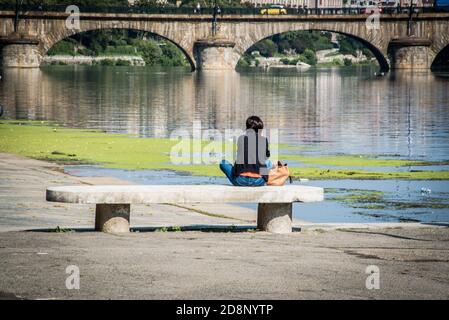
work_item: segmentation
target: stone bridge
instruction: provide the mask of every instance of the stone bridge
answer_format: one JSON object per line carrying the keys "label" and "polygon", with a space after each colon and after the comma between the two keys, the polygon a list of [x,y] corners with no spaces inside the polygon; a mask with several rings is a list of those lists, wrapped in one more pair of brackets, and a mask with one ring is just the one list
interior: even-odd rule
{"label": "stone bridge", "polygon": [[132,29],[150,32],[170,40],[180,48],[187,56],[193,69],[234,69],[242,54],[255,43],[269,36],[289,31],[304,30],[320,30],[340,33],[359,40],[371,50],[379,62],[381,69],[385,71],[391,68],[403,68],[414,69],[429,68],[435,63],[447,57],[449,49],[449,13],[420,13],[413,16],[411,24],[407,14],[381,14],[379,28],[375,29],[366,28],[367,15],[281,15],[277,16],[247,15],[224,15],[218,17],[217,32],[213,34],[211,15],[188,14],[141,14],[89,13],[80,14],[80,28],[75,30],[66,27],[67,13],[55,12],[27,12],[20,18],[16,33],[14,29],[14,11],[0,11],[0,40],[3,45],[3,65],[7,67],[38,67],[47,51],[58,42],[76,33],[99,29]]}

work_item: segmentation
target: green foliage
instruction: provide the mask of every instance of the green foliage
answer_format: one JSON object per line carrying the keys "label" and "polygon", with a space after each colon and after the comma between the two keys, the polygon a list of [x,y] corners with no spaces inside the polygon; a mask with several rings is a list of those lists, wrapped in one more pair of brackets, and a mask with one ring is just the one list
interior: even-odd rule
{"label": "green foliage", "polygon": [[94,56],[97,54],[94,51],[86,48],[80,48],[82,49],[78,49],[77,54],[87,56]]}
{"label": "green foliage", "polygon": [[160,61],[162,54],[163,56],[163,52],[162,50],[156,41],[149,39],[151,40],[140,40],[136,45],[138,51],[148,66],[156,65],[158,61]]}
{"label": "green foliage", "polygon": [[247,59],[243,56],[238,62],[237,67],[249,67],[250,65],[250,64]]}
{"label": "green foliage", "polygon": [[364,47],[362,48],[361,49],[362,53],[369,59],[374,58],[374,55],[368,48]]}
{"label": "green foliage", "polygon": [[270,39],[266,39],[257,43],[251,47],[250,52],[253,51],[257,51],[259,52],[261,56],[267,57],[271,57],[276,53],[278,49],[276,44]]}
{"label": "green foliage", "polygon": [[174,1],[172,2],[168,2],[167,4],[163,4],[159,2],[156,0],[137,0],[134,2],[134,6],[143,7],[160,7],[164,6],[165,7],[173,6],[175,5]]}
{"label": "green foliage", "polygon": [[320,34],[319,35],[315,34],[312,34],[315,39],[316,37],[316,41],[314,41],[314,51],[331,49],[334,48],[334,44],[332,43],[331,42],[331,33],[327,32],[320,32]]}
{"label": "green foliage", "polygon": [[[248,49],[248,52],[259,51],[262,56],[267,57],[271,57],[277,55],[293,54],[294,53],[299,54],[299,60],[310,65],[317,65],[316,51],[330,49],[334,48],[334,44],[331,41],[331,33],[320,31],[292,31],[287,33],[278,34],[263,40],[257,43]],[[361,42],[340,34],[337,38],[340,44],[339,53],[356,55],[356,51],[359,50],[368,58],[374,57],[369,49],[364,46]],[[349,62],[339,61],[335,61],[334,65],[351,65]],[[293,64],[296,62],[287,59],[281,61],[285,64]],[[248,61],[244,61],[240,63],[245,65]]]}
{"label": "green foliage", "polygon": [[160,65],[167,66],[185,66],[189,65],[189,64],[184,53],[174,44],[172,42],[163,40],[159,42],[160,46],[161,46],[163,55],[162,56],[159,62]]}
{"label": "green foliage", "polygon": [[238,67],[247,67],[251,66],[253,60],[254,62],[255,60],[256,67],[259,63],[259,60],[255,59],[255,58],[253,55],[249,54],[244,54],[241,59],[240,59],[238,63]]}
{"label": "green foliage", "polygon": [[103,60],[93,62],[94,65],[111,66],[130,66],[131,64],[132,63],[128,60],[120,59],[114,60],[116,59],[101,59]]}
{"label": "green foliage", "polygon": [[310,65],[316,65],[317,63],[317,59],[316,55],[314,51],[310,49],[305,49],[304,53],[300,56],[300,60]]}
{"label": "green foliage", "polygon": [[338,58],[334,58],[332,61],[328,62],[320,63],[316,65],[319,67],[336,67],[334,66],[340,67],[344,66],[344,61],[342,59]]}
{"label": "green foliage", "polygon": [[278,44],[278,49],[281,54],[288,50],[294,49],[296,53],[300,54],[304,52],[307,48],[314,51],[334,48],[331,42],[331,34],[327,32],[313,31],[293,31],[275,35],[271,38],[274,42]]}
{"label": "green foliage", "polygon": [[129,60],[118,59],[115,64],[117,66],[130,66],[131,64]]}
{"label": "green foliage", "polygon": [[95,30],[77,34],[69,38],[76,41],[81,46],[83,46],[93,51],[97,55],[105,53],[112,50],[117,47],[125,47],[130,44],[131,41],[130,38],[136,35],[130,31],[121,29],[110,29],[108,30]]}
{"label": "green foliage", "polygon": [[[298,54],[303,54],[308,49],[314,52],[318,50],[330,49],[334,47],[331,41],[331,35],[329,32],[311,31],[293,31],[275,35],[259,42],[252,46],[248,51],[250,52],[255,51],[259,51],[262,56],[267,57],[273,57],[276,53],[285,54],[285,52],[294,50]],[[303,62],[314,64],[314,59],[309,52]]]}
{"label": "green foliage", "polygon": [[289,65],[291,60],[292,59],[286,58],[282,58],[280,61],[285,65]]}
{"label": "green foliage", "polygon": [[69,55],[74,56],[75,54],[75,46],[73,42],[65,40],[59,42],[50,49],[47,53],[49,56],[58,55]]}
{"label": "green foliage", "polygon": [[351,66],[352,64],[352,60],[347,58],[344,58],[343,62],[345,66]]}
{"label": "green foliage", "polygon": [[105,59],[100,61],[100,65],[107,66],[113,66],[115,65],[115,61],[111,59]]}
{"label": "green foliage", "polygon": [[117,46],[107,46],[106,49],[101,53],[108,55],[134,55],[138,52],[137,51],[134,46],[128,45],[121,45]]}
{"label": "green foliage", "polygon": [[294,59],[286,58],[282,58],[280,61],[285,65],[297,65],[297,63],[302,59],[298,58],[292,58]]}
{"label": "green foliage", "polygon": [[356,40],[352,38],[341,35],[338,35],[337,38],[339,42],[340,46],[339,51],[342,54],[350,54],[354,56],[358,55],[357,54],[357,50],[360,50],[367,58],[371,58],[374,57],[374,56],[370,50],[364,46],[361,42]]}
{"label": "green foliage", "polygon": [[[157,65],[168,66],[188,66],[189,63],[184,53],[176,45],[169,41],[145,32],[130,30],[114,29],[112,30],[95,30],[77,34],[67,39],[61,41],[49,50],[48,54],[53,55],[60,54],[96,56],[133,55],[141,56],[148,67]],[[125,65],[130,62],[124,61],[101,61],[100,65]]]}

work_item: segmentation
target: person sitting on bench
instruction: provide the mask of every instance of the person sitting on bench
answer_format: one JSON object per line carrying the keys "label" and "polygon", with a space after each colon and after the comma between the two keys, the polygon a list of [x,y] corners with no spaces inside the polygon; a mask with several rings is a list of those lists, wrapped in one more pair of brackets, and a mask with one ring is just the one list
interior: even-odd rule
{"label": "person sitting on bench", "polygon": [[257,116],[250,116],[246,122],[246,132],[238,138],[237,149],[237,159],[233,166],[228,160],[222,160],[220,164],[220,168],[234,186],[264,186],[268,179],[268,172],[272,165],[269,159],[270,155],[268,139],[260,134],[264,126],[263,121]]}

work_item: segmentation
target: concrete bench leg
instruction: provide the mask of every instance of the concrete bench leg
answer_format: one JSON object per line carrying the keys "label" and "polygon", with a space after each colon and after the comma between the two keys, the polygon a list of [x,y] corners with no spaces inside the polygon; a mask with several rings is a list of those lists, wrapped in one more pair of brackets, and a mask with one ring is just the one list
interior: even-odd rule
{"label": "concrete bench leg", "polygon": [[257,228],[262,231],[265,231],[273,233],[292,233],[292,203],[259,203],[258,207]]}
{"label": "concrete bench leg", "polygon": [[109,233],[125,233],[129,232],[130,222],[130,204],[96,204],[95,229],[97,231],[101,231]]}

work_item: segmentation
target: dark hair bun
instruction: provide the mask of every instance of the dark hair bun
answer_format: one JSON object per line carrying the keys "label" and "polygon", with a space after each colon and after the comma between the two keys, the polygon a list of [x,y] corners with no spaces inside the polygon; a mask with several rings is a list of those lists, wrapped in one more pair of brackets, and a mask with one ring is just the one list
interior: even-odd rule
{"label": "dark hair bun", "polygon": [[262,130],[264,126],[263,121],[257,116],[251,116],[247,119],[246,124],[246,129],[251,129],[255,131]]}

